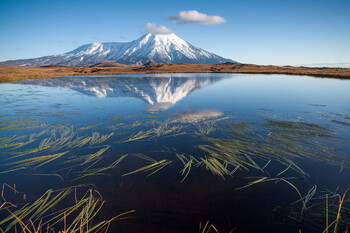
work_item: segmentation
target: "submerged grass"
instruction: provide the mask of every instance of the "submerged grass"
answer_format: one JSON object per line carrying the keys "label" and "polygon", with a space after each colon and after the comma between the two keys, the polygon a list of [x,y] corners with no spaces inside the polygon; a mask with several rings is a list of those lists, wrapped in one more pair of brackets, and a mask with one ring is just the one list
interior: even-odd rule
{"label": "submerged grass", "polygon": [[[176,156],[182,162],[184,167],[180,172],[184,181],[194,166],[199,167],[203,166],[212,173],[221,177],[230,176],[242,169],[247,171],[255,169],[263,173],[271,166],[276,163],[282,164],[284,167],[273,176],[279,177],[291,171],[297,172],[305,177],[309,175],[297,164],[298,160],[305,158],[323,161],[347,168],[349,167],[349,161],[338,155],[336,151],[321,144],[319,139],[330,140],[334,138],[331,132],[324,126],[312,123],[296,121],[287,121],[267,120],[267,124],[263,125],[264,130],[249,123],[227,121],[231,117],[223,117],[215,119],[196,121],[191,124],[195,129],[193,135],[206,143],[196,146],[205,154],[188,157]],[[0,149],[13,148],[14,152],[8,151],[7,162],[1,165],[7,168],[2,173],[30,168],[37,168],[57,159],[69,152],[73,155],[64,163],[72,163],[70,168],[88,166],[89,169],[101,160],[105,151],[109,149],[109,145],[100,145],[119,133],[111,132],[107,134],[96,133],[79,135],[78,133],[105,123],[97,124],[76,129],[70,125],[61,125],[51,126],[37,133],[33,133],[27,136],[29,140],[24,140],[26,136],[13,136],[0,138]],[[118,143],[124,143],[185,134],[191,132],[191,128],[186,132],[184,126],[168,120],[163,121],[151,120],[141,121],[137,119],[132,123],[123,125],[124,131],[138,126],[149,127],[136,133],[129,137],[118,141]],[[90,149],[96,146],[102,147],[99,151],[79,156],[74,155],[74,151]],[[170,162],[166,159],[154,160],[150,163],[140,170],[151,168],[164,168],[156,162]],[[2,124],[9,124],[22,125],[32,123],[33,121],[14,120],[12,121],[3,121]],[[219,138],[207,137],[215,130],[219,131]],[[40,141],[38,147],[26,149],[29,144],[34,144],[36,140]],[[216,122],[225,120],[223,124],[219,127]],[[90,174],[101,174],[98,170],[94,172],[90,171]],[[25,159],[17,160],[25,155]],[[109,170],[111,166],[107,166],[105,170]],[[26,148],[16,152],[21,147]],[[102,166],[101,171],[105,171]],[[82,175],[80,172],[76,173]]]}
{"label": "submerged grass", "polygon": [[108,166],[106,167],[102,167],[94,169],[90,169],[92,166],[96,164],[96,163],[94,163],[82,171],[78,172],[78,177],[72,180],[73,181],[81,179],[85,177],[92,176],[94,176],[109,175],[103,172],[105,172],[116,167],[127,155],[123,155],[118,159],[113,162]]}
{"label": "submerged grass", "polygon": [[[3,199],[0,203],[0,211],[9,213],[4,219],[0,219],[0,224],[3,233],[15,231],[15,233],[18,226],[25,233],[36,233],[45,231],[50,232],[55,232],[54,229],[61,228],[63,232],[107,232],[109,226],[112,221],[123,215],[134,212],[133,210],[116,216],[110,220],[94,223],[94,219],[101,209],[105,202],[97,191],[90,189],[78,199],[77,194],[77,188],[66,188],[60,191],[49,190],[34,202],[25,204],[19,203],[15,205]],[[76,202],[69,204],[67,204],[72,197]],[[2,191],[4,193],[4,187]]]}
{"label": "submerged grass", "polygon": [[195,157],[191,156],[187,156],[183,154],[178,154],[176,151],[175,155],[176,153],[177,158],[181,161],[184,166],[184,167],[180,172],[180,173],[183,177],[184,178],[180,181],[183,183],[189,174],[191,170],[192,166],[192,164],[198,163],[199,162]]}
{"label": "submerged grass", "polygon": [[59,158],[69,152],[70,151],[66,151],[66,152],[54,154],[52,155],[47,155],[36,157],[9,163],[2,165],[3,166],[10,167],[6,169],[8,170],[1,171],[0,174],[16,171],[29,168],[32,167],[35,169],[53,161]]}
{"label": "submerged grass", "polygon": [[[30,168],[32,169],[36,169],[66,155],[74,153],[74,151],[81,150],[82,148],[87,149],[98,146],[103,148],[96,152],[91,154],[78,156],[73,155],[64,163],[69,163],[73,164],[77,162],[81,162],[80,167],[93,163],[102,158],[102,154],[111,146],[102,146],[101,144],[105,142],[115,133],[101,134],[97,132],[93,132],[91,136],[88,134],[81,136],[75,131],[73,126],[65,125],[56,125],[58,126],[53,126],[37,133],[33,133],[28,136],[13,136],[0,139],[0,149],[4,149],[11,148],[6,152],[6,156],[0,159],[2,161],[0,174],[18,171]],[[39,142],[36,148],[32,148],[21,150],[17,150],[21,147],[28,147],[28,144],[34,144],[39,138]],[[31,139],[31,141],[22,141],[27,138]]]}
{"label": "submerged grass", "polygon": [[160,161],[154,161],[154,162],[150,164],[135,170],[127,173],[123,174],[123,176],[127,176],[133,174],[141,172],[146,173],[150,173],[146,176],[150,176],[154,174],[168,165],[174,161],[170,161],[168,160],[164,159]]}
{"label": "submerged grass", "polygon": [[[225,168],[234,167],[238,166],[244,170],[254,169],[259,170],[264,173],[267,166],[272,163],[278,163],[284,165],[285,169],[274,175],[277,177],[282,175],[290,169],[304,176],[309,176],[297,163],[298,160],[305,158],[321,161],[336,165],[342,168],[345,167],[349,168],[350,164],[346,157],[340,154],[335,150],[321,144],[319,139],[326,140],[334,137],[323,137],[323,135],[329,135],[334,134],[322,126],[314,124],[301,122],[271,121],[267,122],[272,128],[260,132],[251,126],[244,123],[237,122],[225,127],[225,131],[228,137],[227,139],[206,137],[205,140],[209,143],[197,147],[211,156],[210,157],[220,161],[220,164],[225,164]],[[222,176],[229,173],[221,169],[210,169],[214,166],[206,166],[216,174]]]}
{"label": "submerged grass", "polygon": [[134,141],[142,140],[150,138],[153,132],[154,132],[152,128],[151,130],[145,131],[146,132],[142,131],[141,131],[135,134],[131,137],[128,139],[123,140],[119,143],[133,142]]}
{"label": "submerged grass", "polygon": [[215,227],[214,225],[209,223],[209,221],[207,221],[202,227],[202,223],[200,221],[199,228],[199,233],[208,233],[212,230],[217,233],[219,233],[219,232]]}
{"label": "submerged grass", "polygon": [[[308,216],[318,219],[327,215],[326,232],[332,229],[336,232],[350,221],[343,218],[348,203],[345,199],[345,193],[336,205],[334,200],[329,203],[330,196],[317,197],[317,186],[312,186],[304,197],[299,190],[284,175],[297,174],[307,179],[308,175],[298,163],[303,159],[309,159],[333,164],[345,169],[349,168],[349,161],[334,149],[327,146],[327,142],[340,139],[325,126],[306,122],[267,120],[265,125],[226,121],[217,126],[218,120],[205,120],[179,125],[178,122],[149,120],[145,121],[136,120],[130,123],[125,122],[116,124],[112,121],[113,127],[106,126],[103,130],[109,130],[107,134],[97,131],[93,132],[89,131],[100,124],[80,128],[70,125],[53,125],[29,135],[21,136],[12,135],[0,138],[0,148],[4,155],[0,158],[1,174],[28,169],[35,169],[34,175],[57,176],[64,182],[67,176],[73,181],[93,176],[110,175],[117,166],[128,156],[133,156],[143,160],[143,164],[135,170],[126,172],[121,176],[126,176],[141,173],[151,176],[166,167],[178,168],[178,166],[168,166],[177,160],[181,167],[179,171],[182,183],[188,178],[193,169],[204,169],[216,176],[226,179],[241,171],[249,172],[254,169],[263,175],[235,190],[240,190],[263,182],[283,182],[294,188],[298,194],[303,207],[289,217],[306,222]],[[80,209],[79,220],[73,220],[71,229],[86,228],[100,208],[101,200],[97,202],[88,193],[75,203],[75,208],[67,207],[60,212],[50,212],[52,208],[73,193],[73,190],[49,191],[33,203],[25,204],[12,212],[9,217],[1,221],[0,225],[12,223],[11,228],[17,225],[27,228],[29,219],[36,226],[61,224],[64,219]],[[184,134],[196,143],[193,155],[175,152],[176,157],[172,160],[160,153],[144,154],[139,153],[119,155],[113,162],[104,162],[105,158],[114,152],[108,142],[117,140],[118,146],[123,143],[154,139],[158,143],[157,139]],[[26,127],[31,121],[3,121],[3,130],[11,130]],[[51,174],[41,173],[39,168],[53,164],[62,166]],[[322,210],[316,200],[326,200],[327,203]],[[130,133],[125,130],[132,131],[129,138],[121,139],[121,134]],[[3,208],[13,211],[9,206],[2,203]],[[64,170],[68,171],[65,175],[59,172]],[[271,170],[272,166],[279,169]],[[209,230],[207,225],[204,230]]]}
{"label": "submerged grass", "polygon": [[212,158],[201,158],[201,163],[200,161],[197,165],[205,164],[206,170],[210,170],[214,175],[217,175],[223,178],[224,180],[224,175],[230,175],[231,173],[227,168],[227,164],[223,164],[215,158],[211,157]]}
{"label": "submerged grass", "polygon": [[168,120],[163,121],[149,120],[142,124],[141,122],[137,121],[133,124],[126,125],[127,128],[130,129],[140,125],[151,126],[150,129],[144,130],[142,130],[134,134],[130,137],[120,141],[117,143],[122,143],[138,141],[143,140],[148,140],[156,138],[163,137],[177,136],[185,134],[185,132],[181,132],[184,126],[180,125],[172,125],[175,123]]}
{"label": "submerged grass", "polygon": [[7,120],[0,122],[0,131],[5,130],[18,130],[35,129],[43,126],[45,125],[26,126],[28,125],[36,122],[38,120],[34,119],[25,119],[27,120],[19,119],[10,119],[12,120]]}
{"label": "submerged grass", "polygon": [[[349,207],[350,199],[345,199],[349,188],[342,194],[340,194],[341,190],[337,189],[336,191],[332,192],[327,190],[323,190],[319,192],[316,192],[316,188],[314,185],[308,192],[304,198],[300,197],[300,200],[304,200],[303,205],[304,214],[298,213],[297,209],[292,208],[290,215],[288,216],[291,220],[299,222],[306,227],[317,230],[324,233],[329,232],[337,233],[340,232],[348,232],[350,225],[350,205]],[[299,190],[294,186],[294,190]],[[298,191],[299,196],[301,196],[300,192]],[[294,204],[298,202],[292,203]]]}
{"label": "submerged grass", "polygon": [[20,148],[18,147],[24,146],[35,141],[35,139],[32,140],[24,142],[8,143],[9,144],[0,145],[0,149],[11,147],[15,147],[15,149]]}
{"label": "submerged grass", "polygon": [[[338,193],[339,189],[333,192],[326,190],[317,191],[317,186],[313,185],[308,191],[305,196],[302,195],[300,190],[293,184],[286,179],[292,180],[296,178],[291,177],[285,178],[255,177],[248,177],[256,180],[250,182],[246,185],[235,189],[238,190],[246,188],[251,186],[265,182],[275,182],[275,184],[282,182],[287,184],[295,190],[298,195],[299,199],[291,204],[291,209],[288,217],[290,220],[299,222],[299,232],[304,232],[300,229],[304,228],[309,230],[312,229],[324,233],[331,232],[335,233],[342,232],[348,232],[350,227],[350,199],[345,199],[350,188],[346,189],[342,195]],[[301,212],[299,207],[295,208],[295,205],[299,203],[300,201],[302,204]]]}

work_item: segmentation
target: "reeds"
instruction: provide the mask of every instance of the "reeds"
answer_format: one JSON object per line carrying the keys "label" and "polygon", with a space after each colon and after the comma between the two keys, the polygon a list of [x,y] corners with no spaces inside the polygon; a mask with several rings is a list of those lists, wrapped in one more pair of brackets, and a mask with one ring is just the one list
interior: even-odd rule
{"label": "reeds", "polygon": [[59,158],[69,152],[70,151],[66,151],[66,152],[54,154],[52,155],[47,155],[31,158],[18,161],[6,164],[4,165],[11,167],[11,168],[2,172],[0,172],[0,174],[6,173],[19,170],[26,169],[30,167],[38,168]]}
{"label": "reeds", "polygon": [[[64,179],[75,181],[94,176],[111,175],[116,167],[125,164],[125,158],[132,156],[141,159],[143,163],[134,170],[125,172],[122,176],[138,174],[153,175],[163,169],[177,169],[183,183],[191,174],[191,180],[194,169],[206,171],[223,179],[228,179],[237,173],[254,171],[259,173],[256,177],[246,177],[253,180],[240,187],[233,187],[238,190],[267,182],[283,182],[294,188],[299,197],[299,201],[292,204],[302,203],[302,207],[292,212],[291,218],[300,220],[309,217],[322,220],[325,225],[325,232],[331,231],[339,232],[350,220],[343,218],[349,205],[345,197],[335,194],[320,197],[318,186],[311,186],[304,196],[291,181],[295,175],[308,179],[308,174],[300,163],[304,159],[319,161],[338,166],[342,169],[349,169],[349,160],[335,149],[327,146],[333,140],[338,140],[335,133],[329,130],[326,126],[307,122],[268,120],[263,124],[255,124],[231,121],[226,117],[218,119],[183,123],[176,121],[138,120],[119,123],[114,122],[96,132],[98,124],[81,127],[70,125],[54,125],[38,130],[34,130],[28,135],[0,137],[0,162],[1,174],[23,170],[29,171],[36,170],[30,175],[39,175],[58,176],[65,184]],[[91,230],[91,222],[95,213],[99,211],[102,200],[87,194],[77,201],[74,206],[66,207],[60,212],[50,212],[52,208],[73,193],[72,188],[59,191],[48,191],[35,202],[26,204],[13,211],[3,224],[11,224],[27,228],[36,226],[53,225],[61,223],[75,212],[78,219],[73,219],[68,230],[77,229]],[[167,155],[147,151],[140,153],[132,153],[133,148],[120,144],[143,141],[160,142],[166,147],[167,137],[184,135],[195,148],[190,155],[182,153],[168,151]],[[30,127],[36,121],[21,121],[13,120],[0,123],[3,131]],[[129,154],[118,154],[118,147],[125,148],[132,150]],[[40,171],[45,166],[50,167],[51,175]],[[1,208],[12,211],[11,207],[2,203]],[[203,231],[207,233],[209,225],[207,224]],[[111,144],[112,141],[117,142],[117,147]],[[219,119],[226,119],[218,125]],[[68,171],[65,175],[60,172],[64,170]],[[272,166],[279,169],[271,170]],[[129,137],[123,138],[127,133]],[[107,157],[109,162],[104,162]]]}
{"label": "reeds", "polygon": [[[280,163],[286,167],[274,176],[278,177],[291,170],[305,176],[309,176],[297,163],[297,161],[304,158],[322,161],[342,167],[349,167],[349,161],[343,156],[333,149],[320,144],[320,138],[323,140],[333,139],[333,133],[324,127],[319,125],[308,123],[299,122],[273,121],[268,121],[269,127],[274,127],[271,129],[267,127],[268,135],[264,135],[264,131],[260,129],[255,129],[249,124],[237,122],[225,127],[225,132],[229,138],[225,139],[219,138],[204,138],[209,144],[199,145],[198,148],[204,151],[211,157],[217,160],[227,168],[239,166],[241,168],[246,170],[253,169],[257,169],[264,173],[267,166],[272,163]],[[215,170],[215,174],[222,176],[227,172],[223,170]]]}
{"label": "reeds", "polygon": [[[196,121],[191,125],[196,129],[193,135],[204,143],[196,146],[205,154],[192,156],[189,160],[182,161],[184,166],[180,172],[185,180],[193,166],[199,167],[203,166],[214,174],[221,177],[230,176],[240,170],[256,169],[263,173],[273,164],[279,163],[284,167],[273,177],[280,177],[289,172],[296,172],[304,176],[309,176],[296,162],[303,158],[319,160],[340,166],[341,169],[349,167],[349,161],[336,154],[336,151],[319,143],[319,139],[326,140],[331,140],[335,137],[332,132],[325,127],[317,124],[297,121],[287,121],[267,120],[267,124],[260,128],[248,123],[229,121],[230,117],[225,116],[216,119]],[[16,171],[29,168],[37,168],[68,154],[73,155],[64,163],[72,163],[72,168],[74,163],[80,162],[79,166],[88,166],[89,168],[103,158],[103,154],[111,145],[100,145],[123,132],[103,134],[96,132],[80,135],[78,133],[105,123],[105,122],[79,128],[75,130],[76,126],[68,125],[61,125],[51,126],[37,133],[33,133],[28,136],[8,136],[0,139],[0,149],[14,149],[5,153],[9,155],[4,158],[7,162],[2,164],[6,171]],[[128,124],[123,123],[123,131],[138,127],[144,127],[141,131],[132,133],[130,137],[119,140],[118,143],[123,143],[155,139],[162,137],[175,136],[191,133],[190,124],[185,127],[177,122],[167,120],[163,121],[151,120],[142,121],[138,119]],[[11,128],[33,123],[33,120],[11,120],[1,122],[8,126],[12,124]],[[79,150],[79,154],[84,150],[95,146],[102,147],[98,152],[76,156],[74,152]],[[218,131],[219,138],[208,137],[214,130]],[[36,141],[40,142],[38,147],[27,149],[29,145],[34,145]],[[12,152],[23,146],[24,150]],[[225,120],[220,127],[216,123]],[[20,160],[17,159],[25,155],[27,158]]]}
{"label": "reeds", "polygon": [[199,233],[208,233],[212,230],[217,233],[219,233],[219,232],[215,227],[214,225],[209,223],[209,221],[207,221],[202,227],[202,222],[200,222],[199,227]]}
{"label": "reeds", "polygon": [[197,129],[199,134],[203,136],[207,136],[208,135],[216,130],[215,123],[217,122],[213,121],[205,120],[206,121],[196,122],[192,123],[195,125]]}
{"label": "reeds", "polygon": [[149,174],[146,176],[150,176],[154,174],[162,169],[171,163],[173,162],[164,159],[160,161],[155,161],[150,164],[135,170],[124,174],[122,175],[125,176],[141,172]]}
{"label": "reeds", "polygon": [[84,177],[93,176],[109,175],[103,172],[114,168],[128,155],[124,155],[122,156],[110,164],[109,166],[92,169],[90,169],[92,166],[96,164],[97,163],[94,163],[82,171],[77,172],[78,176],[78,177],[72,180],[73,181],[84,178]]}
{"label": "reeds", "polygon": [[199,162],[195,157],[191,156],[187,156],[183,154],[178,154],[176,151],[176,154],[177,158],[181,161],[184,166],[184,167],[180,172],[180,173],[183,177],[184,178],[180,181],[182,182],[186,179],[190,172],[192,167],[192,164],[195,164],[196,162],[197,166]]}
{"label": "reeds", "polygon": [[224,175],[230,175],[231,173],[227,168],[227,164],[223,164],[217,160],[218,159],[211,157],[213,158],[201,158],[201,162],[198,163],[198,165],[204,164],[207,170],[209,170],[215,175],[217,175],[223,178],[224,180]]}
{"label": "reeds", "polygon": [[[2,170],[0,174],[18,171],[30,168],[35,169],[52,162],[55,160],[67,155],[82,148],[88,148],[92,146],[97,146],[101,147],[101,144],[105,142],[115,134],[113,133],[105,134],[101,134],[97,132],[93,132],[91,136],[88,134],[81,136],[75,131],[73,126],[63,125],[58,125],[43,130],[37,133],[33,133],[28,136],[11,136],[0,139],[0,149],[11,149],[6,152],[7,156],[0,158],[3,160],[0,166]],[[89,163],[93,163],[102,158],[102,154],[111,146],[105,146],[97,152],[91,154],[78,156],[74,155],[74,158],[68,159],[66,163],[70,163],[81,162],[80,166],[88,165]],[[29,144],[33,144],[38,138],[40,142],[36,148],[32,148],[21,150],[17,150],[21,147],[28,147]],[[31,139],[31,141],[25,141],[26,138]],[[21,157],[26,157],[23,159],[18,159]]]}
{"label": "reeds", "polygon": [[[164,122],[154,120],[150,120],[146,122],[142,125],[151,125],[151,128],[143,131],[142,130],[136,133],[135,133],[130,137],[120,141],[117,143],[124,143],[137,141],[144,140],[148,140],[161,137],[170,136],[177,136],[185,134],[182,132],[180,132],[183,127],[180,125],[169,125],[172,124],[169,120],[165,120]],[[131,124],[127,126],[129,129],[135,127],[133,124]]]}
{"label": "reeds", "polygon": [[104,135],[100,135],[98,132],[93,132],[92,135],[90,142],[90,145],[102,144],[103,143],[108,139],[114,135],[114,133],[113,132],[109,134]]}
{"label": "reeds", "polygon": [[0,122],[0,125],[4,125],[2,126],[0,126],[0,131],[3,130],[19,130],[34,129],[38,128],[43,126],[44,125],[27,126],[29,125],[36,122],[36,119],[29,119],[25,120],[21,119],[12,119],[10,120],[5,120]]}
{"label": "reeds", "polygon": [[120,143],[132,142],[135,141],[147,139],[151,137],[153,132],[154,132],[152,128],[151,130],[148,130],[144,132],[145,131],[141,131],[135,134],[129,138],[121,141]]}
{"label": "reeds", "polygon": [[[329,233],[330,231],[334,233],[343,232],[348,232],[350,224],[350,205],[349,207],[350,199],[345,199],[349,188],[341,195],[339,189],[333,192],[326,190],[319,190],[316,185],[313,185],[307,192],[305,196],[302,195],[300,190],[295,185],[283,178],[266,178],[254,181],[254,184],[267,181],[275,181],[275,183],[283,182],[287,184],[297,192],[299,199],[291,204],[290,214],[288,216],[289,219],[300,223],[299,229],[303,227],[308,230],[317,230],[318,232]],[[296,209],[294,206],[300,202],[302,203],[301,212],[298,206]]]}
{"label": "reeds", "polygon": [[[18,204],[23,206],[13,205],[4,205],[8,202],[3,203],[0,208],[0,211],[6,211],[10,214],[8,216],[0,221],[0,226],[5,226],[1,232],[9,232],[15,230],[18,226],[26,233],[34,233],[41,232],[46,229],[53,229],[53,227],[58,226],[62,227],[63,232],[107,232],[110,222],[121,216],[127,214],[134,212],[133,210],[116,216],[110,220],[97,223],[93,223],[94,218],[100,211],[104,203],[104,201],[98,192],[91,189],[86,192],[81,198],[77,198],[77,189],[69,188],[63,189],[65,190],[57,191],[49,190],[38,199],[32,203]],[[76,202],[71,205],[64,204],[72,195]],[[59,209],[54,212],[53,209]]]}

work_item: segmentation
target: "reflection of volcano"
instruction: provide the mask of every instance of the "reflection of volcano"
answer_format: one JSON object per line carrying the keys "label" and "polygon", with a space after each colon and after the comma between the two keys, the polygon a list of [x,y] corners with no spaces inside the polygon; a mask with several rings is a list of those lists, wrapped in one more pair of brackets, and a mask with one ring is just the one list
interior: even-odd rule
{"label": "reflection of volcano", "polygon": [[148,110],[151,111],[156,111],[169,108],[195,90],[202,88],[222,79],[209,74],[167,74],[157,75],[153,74],[140,76],[130,75],[123,77],[116,77],[112,78],[106,77],[95,78],[89,77],[75,77],[27,80],[21,83],[39,85],[62,88],[69,88],[84,94],[101,98],[110,97],[134,97],[142,99],[151,105]]}

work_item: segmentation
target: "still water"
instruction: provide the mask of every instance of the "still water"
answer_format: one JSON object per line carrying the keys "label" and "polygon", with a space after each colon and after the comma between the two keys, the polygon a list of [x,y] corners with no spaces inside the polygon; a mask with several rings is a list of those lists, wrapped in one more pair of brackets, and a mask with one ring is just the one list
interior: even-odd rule
{"label": "still water", "polygon": [[[350,223],[349,202],[344,201],[338,218],[339,202],[350,185],[350,80],[343,80],[281,75],[221,74],[143,74],[139,75],[116,75],[38,79],[0,85],[0,180],[2,184],[6,183],[2,199],[17,204],[18,208],[32,204],[51,189],[54,195],[64,190],[71,190],[65,199],[51,207],[41,217],[50,221],[50,214],[77,204],[87,192],[105,202],[93,220],[94,224],[131,210],[135,211],[122,216],[110,225],[110,232],[199,232],[205,232],[212,223],[211,232],[277,232],[323,232],[329,225],[332,232],[336,224],[340,233],[346,231]],[[4,221],[9,213],[2,210],[0,214],[0,228],[6,230],[12,221]],[[52,226],[57,232],[63,226],[59,223]],[[34,218],[31,213],[23,218]]]}

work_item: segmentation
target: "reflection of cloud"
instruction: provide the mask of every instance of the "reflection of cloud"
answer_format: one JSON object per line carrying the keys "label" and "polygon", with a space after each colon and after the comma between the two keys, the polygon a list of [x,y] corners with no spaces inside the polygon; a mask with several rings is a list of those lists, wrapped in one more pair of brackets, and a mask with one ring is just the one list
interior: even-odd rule
{"label": "reflection of cloud", "polygon": [[182,11],[180,12],[176,15],[168,17],[168,20],[173,21],[180,24],[190,24],[194,23],[199,24],[207,24],[205,25],[214,24],[218,24],[225,23],[226,21],[223,17],[219,16],[210,16],[203,13],[201,13],[195,10],[190,10],[192,11]]}
{"label": "reflection of cloud", "polygon": [[158,28],[156,24],[148,23],[142,26],[144,27],[142,28],[146,29],[147,32],[155,34],[171,34],[172,32],[171,30],[166,27],[161,25]]}
{"label": "reflection of cloud", "polygon": [[87,89],[97,97],[100,98],[105,98],[107,95],[107,89],[100,89],[93,87],[91,88]]}
{"label": "reflection of cloud", "polygon": [[167,102],[163,102],[161,103],[156,103],[152,105],[149,106],[147,110],[147,111],[152,112],[157,112],[162,110],[166,110],[172,107],[173,105],[174,107],[174,103]]}
{"label": "reflection of cloud", "polygon": [[195,122],[207,119],[221,117],[219,116],[223,115],[223,112],[215,110],[205,110],[201,111],[191,111],[181,112],[174,115],[173,114],[173,119],[182,122]]}

